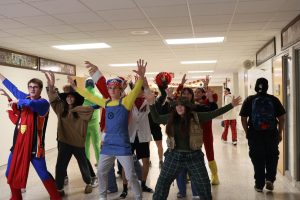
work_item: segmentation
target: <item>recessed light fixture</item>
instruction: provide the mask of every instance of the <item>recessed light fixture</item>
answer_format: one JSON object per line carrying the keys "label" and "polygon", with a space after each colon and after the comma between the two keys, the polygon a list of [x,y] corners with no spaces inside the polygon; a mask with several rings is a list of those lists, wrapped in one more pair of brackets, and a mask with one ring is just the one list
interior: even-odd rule
{"label": "recessed light fixture", "polygon": [[138,65],[135,63],[121,63],[119,64],[109,64],[110,67],[133,67]]}
{"label": "recessed light fixture", "polygon": [[208,37],[206,38],[192,38],[176,39],[167,39],[164,41],[168,44],[174,45],[187,44],[197,44],[214,43],[222,43],[224,41],[224,37]]}
{"label": "recessed light fixture", "polygon": [[188,73],[212,73],[215,71],[211,70],[204,70],[200,71],[188,71]]}
{"label": "recessed light fixture", "polygon": [[137,31],[131,31],[131,34],[134,35],[145,35],[149,34],[149,31],[146,31],[141,30]]}
{"label": "recessed light fixture", "polygon": [[65,45],[58,45],[52,46],[52,47],[62,50],[77,50],[92,49],[109,48],[110,48],[112,47],[105,43],[89,43],[87,44],[81,44]]}
{"label": "recessed light fixture", "polygon": [[182,61],[179,63],[184,64],[210,64],[217,63],[217,60],[203,60],[201,61]]}

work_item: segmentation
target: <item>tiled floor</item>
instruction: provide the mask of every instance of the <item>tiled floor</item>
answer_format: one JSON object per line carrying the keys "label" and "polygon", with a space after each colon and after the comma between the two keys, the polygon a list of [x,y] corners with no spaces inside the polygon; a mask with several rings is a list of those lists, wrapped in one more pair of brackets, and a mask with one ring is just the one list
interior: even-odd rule
{"label": "tiled floor", "polygon": [[[219,170],[220,185],[212,187],[213,198],[217,200],[300,200],[300,192],[287,181],[285,177],[278,175],[275,184],[275,190],[271,192],[264,191],[263,193],[257,193],[253,188],[254,181],[252,165],[248,156],[248,150],[246,141],[242,132],[238,136],[239,141],[237,147],[229,143],[222,143],[220,140],[220,136],[222,131],[219,120],[214,120],[214,135],[215,139],[214,143],[215,149],[215,158],[217,162]],[[82,180],[76,160],[72,158],[68,170],[70,184],[65,189],[67,196],[63,199],[76,200],[88,200],[98,199],[98,191],[96,188],[91,194],[85,195],[83,192],[85,184]],[[30,176],[28,180],[27,191],[23,196],[25,200],[44,200],[49,199],[48,195],[37,175],[31,166],[30,172]],[[150,187],[154,189],[159,172],[157,154],[157,150],[154,142],[151,142],[151,156],[152,166],[149,172],[149,176],[147,182]],[[6,179],[4,175],[5,171],[5,166],[0,168],[0,200],[7,200],[10,196],[10,190],[6,183]],[[47,164],[50,172],[54,175],[54,170],[57,152],[56,150],[46,152]],[[168,200],[176,199],[176,194],[178,190],[175,181],[171,187]],[[116,178],[118,179],[119,192],[115,194],[110,194],[107,199],[118,199],[119,195],[122,190],[122,182],[120,178]],[[191,195],[190,184],[188,184],[187,197],[186,199],[191,199]],[[150,194],[144,193],[144,199],[152,199],[152,195]],[[133,199],[132,193],[129,189],[129,194],[126,199]]]}

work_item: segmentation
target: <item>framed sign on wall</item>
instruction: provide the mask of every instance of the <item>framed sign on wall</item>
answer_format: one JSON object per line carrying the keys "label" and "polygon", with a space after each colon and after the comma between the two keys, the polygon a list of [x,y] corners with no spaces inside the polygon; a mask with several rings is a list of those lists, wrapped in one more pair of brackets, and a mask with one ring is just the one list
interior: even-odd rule
{"label": "framed sign on wall", "polygon": [[65,63],[49,59],[43,58],[39,58],[39,70],[42,71],[51,71],[57,73],[69,75],[76,75],[76,65]]}
{"label": "framed sign on wall", "polygon": [[265,44],[262,48],[257,51],[256,56],[256,66],[258,66],[266,61],[276,55],[276,48],[275,37],[273,38]]}
{"label": "framed sign on wall", "polygon": [[283,50],[296,43],[299,41],[300,41],[300,15],[298,15],[295,19],[290,22],[287,26],[282,29],[281,34],[281,49]]}
{"label": "framed sign on wall", "polygon": [[16,67],[21,68],[29,69],[34,70],[38,70],[38,57],[14,51],[1,48],[0,49],[0,65]]}

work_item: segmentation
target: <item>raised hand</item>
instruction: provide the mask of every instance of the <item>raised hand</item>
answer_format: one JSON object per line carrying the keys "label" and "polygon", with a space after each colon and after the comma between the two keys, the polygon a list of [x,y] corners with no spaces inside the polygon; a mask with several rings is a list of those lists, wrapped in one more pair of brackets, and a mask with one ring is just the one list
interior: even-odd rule
{"label": "raised hand", "polygon": [[208,86],[210,79],[209,74],[208,76],[207,74],[205,79],[201,79],[201,82],[203,82],[204,86],[203,86],[206,90],[208,87]]}
{"label": "raised hand", "polygon": [[154,104],[155,100],[155,96],[154,93],[150,92],[149,93],[145,93],[144,96],[147,101],[150,105]]}
{"label": "raised hand", "polygon": [[75,91],[77,88],[77,86],[76,86],[74,78],[71,76],[67,76],[68,80],[68,82]]}
{"label": "raised hand", "polygon": [[9,100],[10,98],[10,97],[6,91],[4,89],[0,88],[0,93],[1,91],[0,95],[6,96]]}
{"label": "raised hand", "polygon": [[239,96],[235,98],[233,95],[233,99],[231,103],[233,106],[234,107],[240,105],[241,105],[242,101],[242,98]]}
{"label": "raised hand", "polygon": [[137,61],[137,70],[134,70],[132,71],[139,75],[140,80],[141,79],[145,77],[144,76],[146,71],[147,62],[144,62],[144,60],[140,59]]}
{"label": "raised hand", "polygon": [[6,79],[0,72],[0,80],[3,81]]}
{"label": "raised hand", "polygon": [[53,72],[49,71],[48,72],[44,72],[45,76],[47,80],[47,83],[48,87],[54,87],[55,83],[55,76]]}
{"label": "raised hand", "polygon": [[19,100],[18,99],[14,99],[16,100],[13,100],[9,102],[9,106],[12,107],[13,104],[18,104]]}
{"label": "raised hand", "polygon": [[165,89],[165,90],[167,94],[167,98],[168,97],[172,99],[174,99],[174,95],[172,90],[169,88]]}
{"label": "raised hand", "polygon": [[97,72],[95,71],[100,71],[98,67],[90,62],[89,61],[85,61],[86,67],[89,71],[89,75],[91,76],[95,73]]}
{"label": "raised hand", "polygon": [[184,74],[182,78],[181,84],[184,85],[186,83],[187,79],[186,78],[186,74]]}

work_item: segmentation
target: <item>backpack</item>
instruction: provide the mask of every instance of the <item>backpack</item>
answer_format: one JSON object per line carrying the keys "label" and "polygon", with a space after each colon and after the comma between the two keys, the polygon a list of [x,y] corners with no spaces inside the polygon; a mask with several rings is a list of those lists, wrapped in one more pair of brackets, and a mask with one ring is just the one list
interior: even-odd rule
{"label": "backpack", "polygon": [[252,105],[252,122],[253,128],[257,131],[262,131],[273,130],[277,129],[277,122],[275,114],[275,110],[273,102],[271,98],[266,96],[258,96],[253,100]]}

